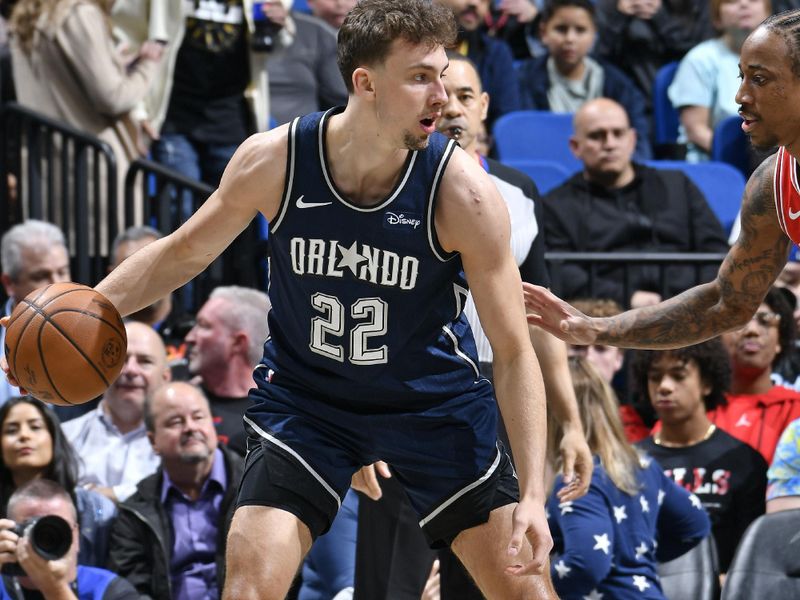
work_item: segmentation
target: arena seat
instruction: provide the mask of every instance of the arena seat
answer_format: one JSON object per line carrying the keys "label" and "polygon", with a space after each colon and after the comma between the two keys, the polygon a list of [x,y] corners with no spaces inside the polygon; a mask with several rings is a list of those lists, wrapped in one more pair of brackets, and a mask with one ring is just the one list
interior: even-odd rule
{"label": "arena seat", "polygon": [[545,194],[562,183],[571,176],[570,171],[560,163],[552,160],[518,159],[504,161],[505,165],[521,171],[530,177],[535,183],[541,195]]}
{"label": "arena seat", "polygon": [[725,581],[722,592],[722,600],[782,599],[800,598],[800,508],[763,515],[751,523],[740,542]]}
{"label": "arena seat", "polygon": [[645,162],[648,166],[664,169],[674,169],[683,171],[705,195],[706,199],[723,226],[726,232],[730,232],[739,210],[746,183],[744,175],[736,168],[726,163],[711,161],[699,163],[690,163],[683,161],[654,160]]}
{"label": "arena seat", "polygon": [[656,74],[653,86],[653,99],[654,141],[656,145],[673,144],[677,142],[679,131],[679,113],[673,106],[668,96],[667,91],[676,73],[679,63],[675,61],[662,66]]}
{"label": "arena seat", "polygon": [[741,171],[743,175],[748,176],[750,169],[749,141],[741,127],[742,119],[737,114],[719,122],[714,130],[711,154],[711,160],[728,163]]}
{"label": "arena seat", "polygon": [[503,162],[510,160],[546,160],[558,162],[571,173],[581,170],[582,165],[569,149],[569,139],[573,132],[572,121],[573,115],[569,113],[555,113],[547,111],[524,110],[510,112],[498,118],[492,132],[499,159]]}
{"label": "arena seat", "polygon": [[664,595],[670,600],[716,600],[719,596],[719,572],[716,548],[713,538],[709,536],[702,541],[690,551],[675,559],[658,565],[658,573]]}

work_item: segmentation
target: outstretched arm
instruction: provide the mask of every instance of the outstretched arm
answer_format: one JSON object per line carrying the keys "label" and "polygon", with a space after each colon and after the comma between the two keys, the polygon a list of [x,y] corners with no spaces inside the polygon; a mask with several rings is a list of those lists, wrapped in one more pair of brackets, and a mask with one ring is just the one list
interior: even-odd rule
{"label": "outstretched arm", "polygon": [[741,215],[742,231],[723,262],[715,280],[692,288],[677,296],[655,305],[625,312],[610,318],[588,318],[543,288],[524,284],[524,290],[529,322],[540,326],[561,338],[576,344],[590,344],[595,342],[629,348],[669,349],[701,342],[743,325],[754,313],[785,264],[790,242],[779,226],[774,205],[772,180],[776,158],[770,156],[754,173],[748,182],[743,199]]}
{"label": "outstretched arm", "polygon": [[522,299],[517,291],[522,282],[510,249],[510,225],[506,206],[490,179],[475,161],[461,150],[456,148],[443,179],[435,220],[436,230],[443,248],[460,253],[463,265],[484,330],[492,346],[494,357],[494,379],[497,400],[509,435],[519,477],[520,501],[514,513],[514,526],[509,552],[513,563],[526,534],[533,548],[534,557],[532,564],[508,567],[516,575],[543,571],[552,542],[544,515],[545,496],[543,478],[546,434],[545,399],[541,371],[528,335]]}

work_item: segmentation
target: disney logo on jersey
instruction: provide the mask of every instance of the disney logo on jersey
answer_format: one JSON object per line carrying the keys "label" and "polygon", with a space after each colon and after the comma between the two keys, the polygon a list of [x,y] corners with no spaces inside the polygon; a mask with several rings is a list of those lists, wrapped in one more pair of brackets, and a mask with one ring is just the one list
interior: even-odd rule
{"label": "disney logo on jersey", "polygon": [[336,240],[308,239],[296,237],[290,241],[290,253],[292,269],[296,275],[312,275],[339,278],[343,278],[349,272],[356,279],[378,285],[410,290],[415,287],[419,271],[419,259],[413,256],[401,256],[394,252],[373,247],[355,241],[349,246],[342,245]]}
{"label": "disney logo on jersey", "polygon": [[384,228],[391,229],[409,229],[416,230],[421,224],[422,220],[421,215],[409,213],[396,213],[387,211],[384,215]]}

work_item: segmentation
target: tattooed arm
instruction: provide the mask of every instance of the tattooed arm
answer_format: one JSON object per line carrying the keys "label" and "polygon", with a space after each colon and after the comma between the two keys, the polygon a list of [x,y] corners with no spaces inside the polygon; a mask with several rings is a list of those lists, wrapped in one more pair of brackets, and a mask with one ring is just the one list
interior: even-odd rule
{"label": "tattooed arm", "polygon": [[539,286],[523,285],[529,321],[572,343],[583,344],[600,343],[629,348],[650,348],[667,349],[698,343],[745,324],[756,310],[786,262],[790,241],[779,227],[773,195],[773,176],[776,159],[773,155],[761,164],[748,181],[742,203],[740,236],[724,260],[714,281],[697,286],[659,304],[625,312],[610,318],[589,318]]}

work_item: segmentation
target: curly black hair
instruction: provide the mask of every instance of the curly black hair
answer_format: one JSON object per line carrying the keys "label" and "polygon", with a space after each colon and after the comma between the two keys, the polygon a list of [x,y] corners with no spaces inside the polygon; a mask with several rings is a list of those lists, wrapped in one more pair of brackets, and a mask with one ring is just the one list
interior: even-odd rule
{"label": "curly black hair", "polygon": [[648,387],[648,374],[652,364],[664,356],[672,357],[685,362],[692,360],[697,364],[702,382],[710,387],[710,393],[703,399],[707,410],[711,410],[726,403],[725,392],[729,389],[731,377],[730,359],[720,339],[714,338],[702,343],[677,349],[663,350],[638,350],[633,353],[631,360],[631,371],[633,378],[633,385],[641,398],[649,398]]}

